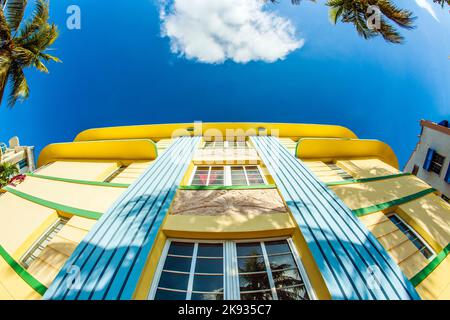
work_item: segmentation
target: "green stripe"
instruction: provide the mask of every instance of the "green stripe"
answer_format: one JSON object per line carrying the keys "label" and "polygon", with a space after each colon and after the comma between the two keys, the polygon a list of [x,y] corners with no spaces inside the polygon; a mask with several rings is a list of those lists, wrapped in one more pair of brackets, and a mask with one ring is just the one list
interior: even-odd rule
{"label": "green stripe", "polygon": [[387,202],[368,207],[353,210],[354,214],[359,217],[379,211],[395,206],[403,204],[414,200],[422,197],[428,194],[432,193],[436,191],[434,188],[430,188],[408,196]]}
{"label": "green stripe", "polygon": [[412,278],[411,277],[410,281],[415,287],[417,286],[436,269],[441,262],[444,261],[450,252],[450,244],[448,244],[431,262]]}
{"label": "green stripe", "polygon": [[256,189],[277,189],[276,185],[266,185],[262,184],[260,185],[240,186],[180,186],[179,189],[182,190],[235,190]]}
{"label": "green stripe", "polygon": [[68,206],[49,201],[21,192],[13,188],[9,187],[4,187],[4,189],[13,194],[17,196],[37,204],[63,212],[91,219],[97,220],[101,217],[102,213],[98,212],[81,209]]}
{"label": "green stripe", "polygon": [[25,269],[11,257],[5,249],[0,245],[0,255],[17,274],[31,287],[38,293],[43,296],[45,292],[46,292],[47,288],[35,278]]}
{"label": "green stripe", "polygon": [[126,188],[130,186],[130,184],[116,183],[103,182],[95,181],[82,180],[72,179],[57,177],[42,175],[32,173],[28,173],[25,175],[37,178],[51,180],[65,182],[71,183],[88,185],[99,186],[111,187]]}
{"label": "green stripe", "polygon": [[412,174],[410,173],[401,173],[399,174],[394,174],[390,175],[373,177],[367,178],[355,179],[351,179],[343,181],[329,182],[325,184],[328,186],[334,186],[352,184],[357,183],[361,183],[374,181],[385,180],[404,176],[408,176]]}

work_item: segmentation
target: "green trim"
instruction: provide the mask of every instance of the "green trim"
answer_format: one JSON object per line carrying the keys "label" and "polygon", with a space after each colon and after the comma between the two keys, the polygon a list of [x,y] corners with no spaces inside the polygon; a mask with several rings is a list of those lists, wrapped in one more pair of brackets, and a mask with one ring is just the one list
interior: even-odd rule
{"label": "green trim", "polygon": [[423,280],[427,277],[438,267],[441,262],[443,262],[450,252],[450,244],[448,244],[431,262],[413,277],[410,280],[414,287],[418,286]]}
{"label": "green trim", "polygon": [[437,191],[433,188],[429,188],[421,191],[417,193],[401,198],[387,202],[368,207],[353,210],[354,214],[359,217],[379,211],[395,206],[408,202],[412,201],[434,192]]}
{"label": "green trim", "polygon": [[98,212],[81,209],[68,206],[60,204],[39,198],[22,192],[10,187],[4,187],[4,189],[13,194],[24,199],[46,207],[54,209],[63,212],[83,217],[90,219],[97,220],[102,216],[102,213]]}
{"label": "green trim", "polygon": [[42,296],[46,292],[47,288],[35,278],[25,269],[11,257],[5,249],[0,245],[0,255],[13,270],[31,287],[38,293]]}
{"label": "green trim", "polygon": [[259,184],[261,185],[240,186],[180,186],[179,189],[182,190],[235,190],[256,189],[277,189],[276,185],[271,185]]}
{"label": "green trim", "polygon": [[95,181],[82,180],[72,179],[57,177],[42,175],[37,174],[33,173],[26,173],[27,176],[43,179],[58,181],[71,183],[88,185],[99,186],[111,187],[126,188],[130,186],[130,184],[116,183],[103,182]]}
{"label": "green trim", "polygon": [[333,186],[346,185],[348,184],[361,183],[374,181],[385,180],[399,177],[412,175],[410,174],[412,173],[398,173],[400,174],[396,174],[381,176],[366,178],[356,179],[352,179],[343,181],[329,182],[325,184],[330,187]]}

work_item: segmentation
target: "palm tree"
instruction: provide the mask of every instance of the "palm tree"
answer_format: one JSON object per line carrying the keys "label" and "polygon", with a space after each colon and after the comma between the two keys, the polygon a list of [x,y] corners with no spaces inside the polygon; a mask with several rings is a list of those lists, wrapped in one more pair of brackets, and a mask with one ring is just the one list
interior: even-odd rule
{"label": "palm tree", "polygon": [[35,10],[31,17],[27,20],[23,22],[24,12],[27,5],[27,0],[0,0],[0,105],[3,98],[5,88],[9,80],[11,89],[8,104],[12,108],[18,100],[22,101],[28,98],[29,94],[29,88],[23,70],[28,67],[33,67],[42,72],[48,73],[48,70],[44,62],[51,60],[56,62],[60,62],[60,60],[46,52],[58,37],[58,31],[56,25],[48,23],[49,15],[49,4],[47,0],[36,0]]}
{"label": "palm tree", "polygon": [[[394,5],[391,0],[326,0],[328,1],[324,4],[330,8],[329,12],[331,21],[335,24],[339,21],[345,23],[350,23],[354,25],[359,35],[366,39],[381,35],[387,42],[394,43],[402,43],[404,39],[397,30],[393,24],[406,29],[410,29],[414,28],[413,23],[415,19],[411,11],[401,9]],[[367,21],[373,13],[367,11],[370,6],[378,6],[381,15],[379,28],[369,28]],[[299,4],[302,0],[290,0],[294,4]],[[269,0],[275,3],[279,0]],[[437,0],[440,1],[450,1],[450,0]]]}
{"label": "palm tree", "polygon": [[438,3],[439,4],[443,7],[446,5],[444,4],[450,5],[450,0],[433,0],[434,3]]}
{"label": "palm tree", "polygon": [[0,164],[0,187],[2,187],[6,185],[10,182],[10,179],[19,173],[19,171],[17,167],[17,165],[9,163],[4,163]]}

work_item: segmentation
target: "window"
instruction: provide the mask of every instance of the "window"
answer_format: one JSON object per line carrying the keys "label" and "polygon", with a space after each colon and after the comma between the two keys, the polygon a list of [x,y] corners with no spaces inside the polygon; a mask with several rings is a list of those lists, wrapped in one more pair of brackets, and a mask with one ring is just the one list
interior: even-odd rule
{"label": "window", "polygon": [[63,217],[59,217],[59,219],[46,231],[23,257],[21,260],[23,266],[26,270],[30,265],[35,260],[48,244],[63,227],[69,219]]}
{"label": "window", "polygon": [[330,163],[326,165],[332,170],[339,176],[343,179],[345,180],[349,180],[353,179],[353,177],[343,169],[337,165],[333,163]]}
{"label": "window", "polygon": [[127,167],[126,165],[121,165],[121,166],[117,168],[114,172],[105,179],[104,182],[111,182],[121,174]]}
{"label": "window", "polygon": [[265,184],[266,183],[262,174],[261,174],[259,166],[197,166],[194,171],[190,184],[194,186],[245,186]]}
{"label": "window", "polygon": [[434,150],[430,148],[429,148],[427,152],[427,153],[423,167],[426,170],[430,172],[434,172],[439,175],[440,175],[445,159],[445,157],[439,154]]}
{"label": "window", "polygon": [[445,159],[445,157],[435,152],[433,155],[430,166],[430,170],[431,172],[435,172],[436,174],[440,175]]}
{"label": "window", "polygon": [[396,214],[389,214],[388,218],[397,226],[399,230],[403,232],[407,237],[417,248],[421,252],[425,258],[429,259],[434,258],[435,254],[429,245],[410,227]]}
{"label": "window", "polygon": [[20,160],[17,164],[19,167],[19,169],[22,169],[28,166],[28,164],[27,159],[24,159]]}
{"label": "window", "polygon": [[206,141],[204,145],[204,148],[212,149],[213,148],[217,149],[230,148],[246,148],[247,146],[246,141]]}
{"label": "window", "polygon": [[294,250],[290,239],[250,242],[202,242],[168,241],[161,259],[149,297],[156,300],[225,300],[235,299],[248,300],[295,300],[310,299],[311,288],[304,274],[303,268]]}
{"label": "window", "polygon": [[417,176],[419,170],[419,166],[415,165],[414,166],[412,172],[413,175]]}

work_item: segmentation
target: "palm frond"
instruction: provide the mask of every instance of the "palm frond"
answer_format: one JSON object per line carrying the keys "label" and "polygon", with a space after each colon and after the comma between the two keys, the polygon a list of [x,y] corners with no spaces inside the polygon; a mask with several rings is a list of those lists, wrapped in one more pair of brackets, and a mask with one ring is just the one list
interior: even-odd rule
{"label": "palm frond", "polygon": [[8,24],[2,8],[0,8],[0,47],[4,47],[3,46],[5,42],[9,42],[11,38],[11,30]]}
{"label": "palm frond", "polygon": [[31,18],[24,22],[23,26],[20,30],[17,39],[18,42],[29,37],[33,35],[33,33],[40,29],[40,28],[46,24],[49,18],[49,3],[44,0],[36,0],[36,7]]}
{"label": "palm frond", "polygon": [[8,0],[6,3],[6,17],[9,25],[12,31],[14,31],[18,29],[22,21],[24,14],[25,9],[27,4],[27,0]]}
{"label": "palm frond", "polygon": [[17,101],[23,101],[29,97],[29,88],[23,71],[21,67],[14,64],[12,64],[10,72],[11,90],[8,102],[9,107],[13,107]]}

